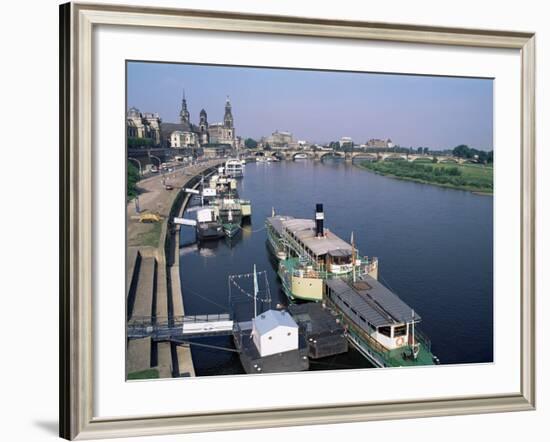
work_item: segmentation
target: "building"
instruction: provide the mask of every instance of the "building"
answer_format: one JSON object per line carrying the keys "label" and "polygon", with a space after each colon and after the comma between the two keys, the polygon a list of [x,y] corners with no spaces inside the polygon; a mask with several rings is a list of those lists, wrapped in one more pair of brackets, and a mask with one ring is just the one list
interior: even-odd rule
{"label": "building", "polygon": [[365,144],[366,148],[391,148],[395,147],[395,146],[391,139],[387,138],[389,139],[383,140],[385,139],[371,139]]}
{"label": "building", "polygon": [[208,128],[208,132],[210,140],[210,144],[225,144],[233,146],[231,147],[236,147],[235,145],[236,139],[231,105],[228,97],[226,101],[224,116],[224,122],[210,124]]}
{"label": "building", "polygon": [[341,149],[348,148],[353,148],[353,141],[351,137],[343,137],[339,140],[339,144]]}
{"label": "building", "polygon": [[173,131],[170,136],[170,147],[175,148],[190,148],[199,147],[199,136],[197,133],[189,131]]}
{"label": "building", "polygon": [[274,131],[271,136],[267,137],[264,141],[264,147],[266,143],[272,148],[289,148],[294,144],[291,132],[284,132]]}
{"label": "building", "polygon": [[175,123],[163,123],[160,127],[160,134],[161,142],[166,146],[174,148],[197,147],[212,147],[223,145],[231,149],[238,148],[237,138],[235,134],[234,119],[232,113],[232,109],[229,97],[226,100],[224,112],[224,121],[221,123],[209,123],[207,113],[205,109],[200,110],[198,125],[192,123],[184,91],[182,97],[181,108],[179,114],[179,122]]}
{"label": "building", "polygon": [[127,138],[149,139],[155,147],[161,143],[161,120],[158,113],[141,113],[136,107],[131,107],[127,113],[126,125],[127,127]]}
{"label": "building", "polygon": [[273,310],[269,310],[253,318],[252,333],[253,341],[261,357],[298,349],[299,344],[299,330],[298,326],[290,314],[286,311]]}

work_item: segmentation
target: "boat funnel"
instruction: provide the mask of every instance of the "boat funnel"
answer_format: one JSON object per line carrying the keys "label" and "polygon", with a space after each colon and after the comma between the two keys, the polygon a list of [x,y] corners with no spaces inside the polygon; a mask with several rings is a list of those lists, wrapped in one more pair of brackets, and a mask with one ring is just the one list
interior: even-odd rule
{"label": "boat funnel", "polygon": [[323,204],[316,204],[316,212],[315,216],[316,226],[316,237],[323,237],[324,235],[324,219]]}

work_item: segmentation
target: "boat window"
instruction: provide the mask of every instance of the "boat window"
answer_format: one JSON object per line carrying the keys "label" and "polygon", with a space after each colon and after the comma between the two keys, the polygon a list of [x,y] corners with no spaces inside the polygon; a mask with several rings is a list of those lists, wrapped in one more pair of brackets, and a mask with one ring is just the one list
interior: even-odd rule
{"label": "boat window", "polygon": [[366,320],[363,316],[359,315],[360,320],[364,322],[366,322]]}
{"label": "boat window", "polygon": [[407,332],[406,330],[406,326],[404,325],[400,326],[398,326],[394,327],[394,337],[405,336]]}
{"label": "boat window", "polygon": [[343,301],[344,305],[349,308],[350,307],[348,303],[345,301]]}
{"label": "boat window", "polygon": [[391,335],[391,327],[389,326],[383,326],[385,327],[380,327],[378,328],[378,332],[385,336],[390,337]]}
{"label": "boat window", "polygon": [[353,312],[356,316],[357,315],[357,311],[355,309],[351,308],[352,314]]}

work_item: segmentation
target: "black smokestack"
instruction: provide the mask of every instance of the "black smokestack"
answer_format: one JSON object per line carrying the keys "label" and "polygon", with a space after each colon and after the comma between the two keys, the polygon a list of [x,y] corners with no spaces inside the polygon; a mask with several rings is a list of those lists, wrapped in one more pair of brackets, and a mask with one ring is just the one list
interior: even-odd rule
{"label": "black smokestack", "polygon": [[324,219],[323,204],[316,204],[316,212],[315,216],[316,224],[316,237],[323,237],[324,235]]}

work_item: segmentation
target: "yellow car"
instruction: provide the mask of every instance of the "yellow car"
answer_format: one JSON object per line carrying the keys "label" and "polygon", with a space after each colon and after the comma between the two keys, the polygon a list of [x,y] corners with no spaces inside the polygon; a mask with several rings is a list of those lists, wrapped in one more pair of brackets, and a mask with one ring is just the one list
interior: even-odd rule
{"label": "yellow car", "polygon": [[161,216],[155,213],[144,213],[140,215],[139,222],[144,223],[149,223],[160,222],[161,220]]}

